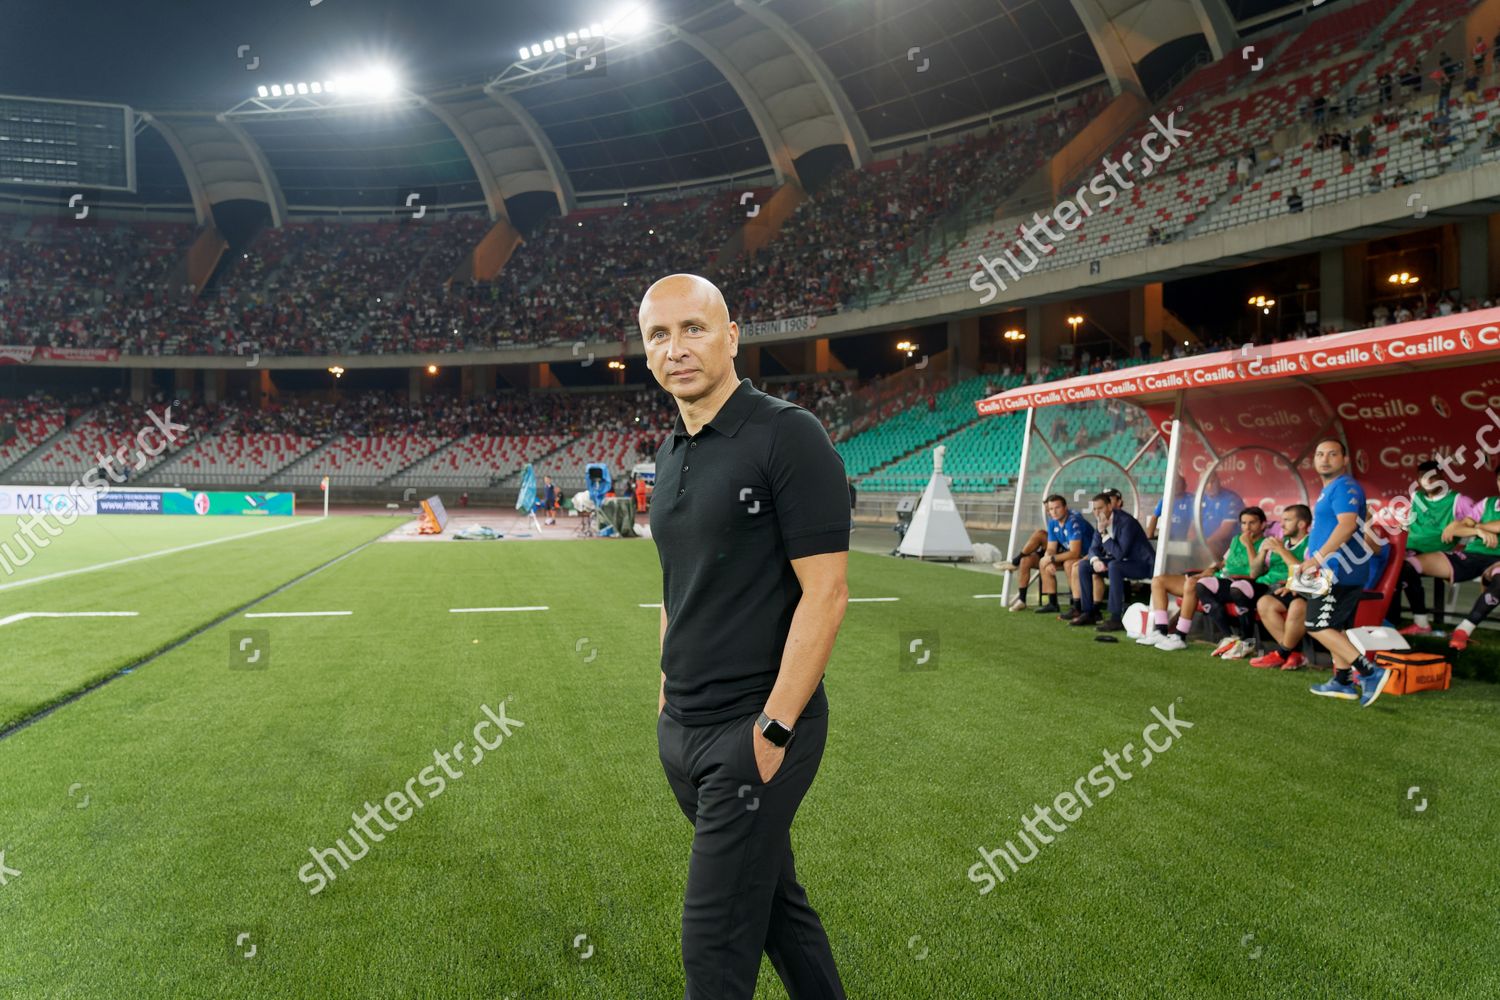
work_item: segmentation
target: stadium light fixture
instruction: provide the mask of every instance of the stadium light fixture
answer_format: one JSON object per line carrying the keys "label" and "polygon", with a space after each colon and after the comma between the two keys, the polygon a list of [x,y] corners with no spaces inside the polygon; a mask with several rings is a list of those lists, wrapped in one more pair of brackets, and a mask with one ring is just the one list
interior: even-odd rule
{"label": "stadium light fixture", "polygon": [[1084,322],[1085,316],[1075,314],[1068,317],[1066,321],[1072,329],[1072,333],[1075,340],[1079,326]]}
{"label": "stadium light fixture", "polygon": [[282,96],[282,89],[280,85],[272,85],[270,88],[270,92],[271,96],[276,97]]}
{"label": "stadium light fixture", "polygon": [[429,364],[426,368],[427,375],[434,375],[438,374],[439,370],[438,366],[434,364]]}
{"label": "stadium light fixture", "polygon": [[1018,329],[1012,328],[1004,331],[1004,339],[1017,342],[1026,340],[1026,334]]}
{"label": "stadium light fixture", "polygon": [[622,361],[614,360],[610,360],[607,366],[611,369],[620,370],[624,370],[625,365]]}
{"label": "stadium light fixture", "polygon": [[341,366],[335,365],[330,367],[326,370],[337,379],[342,377],[346,370]]}
{"label": "stadium light fixture", "polygon": [[915,343],[909,341],[903,340],[896,345],[896,350],[905,352],[906,357],[910,358],[918,347]]}
{"label": "stadium light fixture", "polygon": [[257,88],[257,95],[261,98],[265,98],[270,96],[270,90],[264,85],[262,85]]}
{"label": "stadium light fixture", "polygon": [[1388,282],[1394,284],[1402,286],[1408,286],[1416,284],[1420,281],[1418,276],[1404,271],[1399,273],[1392,273],[1388,278]]}
{"label": "stadium light fixture", "polygon": [[1260,295],[1249,299],[1248,304],[1253,307],[1261,309],[1263,315],[1269,315],[1271,308],[1276,305],[1276,299]]}
{"label": "stadium light fixture", "polygon": [[519,57],[522,62],[530,58],[529,49],[523,45],[519,50]]}
{"label": "stadium light fixture", "polygon": [[551,41],[552,40],[544,40],[542,44],[542,48],[545,53],[550,53],[555,51],[555,47]]}

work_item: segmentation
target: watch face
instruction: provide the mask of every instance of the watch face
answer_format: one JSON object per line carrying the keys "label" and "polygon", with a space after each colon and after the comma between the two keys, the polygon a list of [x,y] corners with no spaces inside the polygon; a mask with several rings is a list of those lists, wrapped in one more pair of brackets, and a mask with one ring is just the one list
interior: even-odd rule
{"label": "watch face", "polygon": [[785,747],[793,732],[775,719],[771,719],[766,721],[762,729],[762,733],[768,741],[779,747]]}

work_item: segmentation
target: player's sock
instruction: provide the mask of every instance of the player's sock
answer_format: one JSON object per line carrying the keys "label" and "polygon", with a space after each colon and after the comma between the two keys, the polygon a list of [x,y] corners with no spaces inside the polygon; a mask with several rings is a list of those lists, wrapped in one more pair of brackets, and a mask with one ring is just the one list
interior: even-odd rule
{"label": "player's sock", "polygon": [[1460,632],[1467,634],[1471,633],[1478,627],[1475,622],[1468,620],[1463,620],[1453,631]]}
{"label": "player's sock", "polygon": [[1334,678],[1339,684],[1350,685],[1353,683],[1352,668],[1335,668]]}
{"label": "player's sock", "polygon": [[[1192,618],[1187,616],[1179,616],[1176,626],[1176,631],[1181,635],[1185,637],[1190,633],[1193,622]],[[1166,631],[1164,627],[1163,631]]]}
{"label": "player's sock", "polygon": [[1361,675],[1371,675],[1376,669],[1375,664],[1363,655],[1358,655],[1353,662],[1353,669],[1357,670]]}
{"label": "player's sock", "polygon": [[1168,623],[1169,621],[1169,613],[1165,610],[1152,611],[1152,620],[1154,629],[1164,635],[1169,633]]}
{"label": "player's sock", "polygon": [[1427,629],[1431,627],[1430,616],[1427,614],[1413,614],[1412,617],[1414,624],[1421,628]]}

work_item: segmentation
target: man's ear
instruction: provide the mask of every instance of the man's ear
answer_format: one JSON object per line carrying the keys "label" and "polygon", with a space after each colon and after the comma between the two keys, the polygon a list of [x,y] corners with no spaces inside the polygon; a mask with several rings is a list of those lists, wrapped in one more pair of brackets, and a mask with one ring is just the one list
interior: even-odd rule
{"label": "man's ear", "polygon": [[732,358],[737,357],[737,353],[739,336],[739,329],[736,322],[730,321],[728,329],[731,347],[730,353]]}

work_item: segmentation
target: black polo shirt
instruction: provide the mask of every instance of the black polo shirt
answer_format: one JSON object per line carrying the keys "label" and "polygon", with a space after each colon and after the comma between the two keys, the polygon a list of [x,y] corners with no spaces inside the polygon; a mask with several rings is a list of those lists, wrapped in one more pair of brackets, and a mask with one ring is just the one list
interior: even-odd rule
{"label": "black polo shirt", "polygon": [[[656,454],[656,477],[649,518],[663,573],[663,600],[668,620],[661,659],[665,680],[666,712],[684,725],[711,724],[763,709],[779,673],[784,646],[802,590],[789,560],[849,549],[850,508],[844,464],[819,420],[804,408],[759,391],[747,377],[697,435],[689,436],[680,415]],[[827,714],[826,696],[821,681],[803,713],[807,718]]]}

